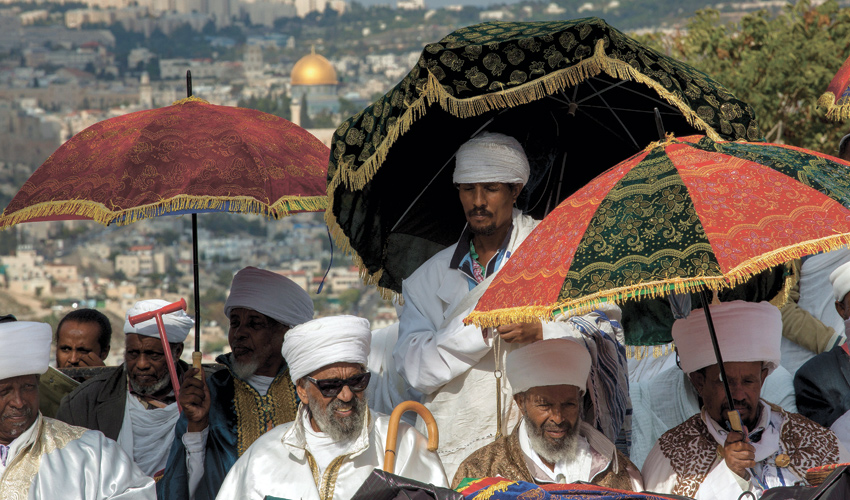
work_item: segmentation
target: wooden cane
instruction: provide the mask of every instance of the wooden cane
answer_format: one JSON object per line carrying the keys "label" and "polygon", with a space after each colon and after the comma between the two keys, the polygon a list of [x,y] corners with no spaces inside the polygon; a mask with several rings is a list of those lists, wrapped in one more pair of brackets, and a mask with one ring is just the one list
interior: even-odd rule
{"label": "wooden cane", "polygon": [[424,421],[427,427],[428,439],[427,450],[434,452],[438,449],[439,435],[437,424],[431,412],[423,405],[415,401],[404,401],[397,406],[391,414],[388,429],[384,465],[383,470],[389,473],[394,473],[396,456],[398,428],[400,423],[401,416],[408,411],[413,411],[419,415]]}

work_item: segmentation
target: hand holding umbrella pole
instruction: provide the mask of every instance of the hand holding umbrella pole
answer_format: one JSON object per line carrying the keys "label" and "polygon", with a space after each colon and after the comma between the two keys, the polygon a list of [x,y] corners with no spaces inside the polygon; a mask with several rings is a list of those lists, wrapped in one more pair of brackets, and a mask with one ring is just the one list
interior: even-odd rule
{"label": "hand holding umbrella pole", "polygon": [[[176,368],[168,340],[167,335],[162,318],[162,315],[182,310],[186,310],[187,306],[185,299],[181,299],[178,301],[167,305],[155,310],[142,313],[128,318],[128,322],[133,326],[137,324],[151,319],[155,319],[159,332],[173,388],[175,394],[175,398],[179,401],[179,382],[176,371]],[[178,410],[183,411],[180,407],[178,401]],[[194,354],[201,354],[199,353],[193,353],[193,362],[195,357]],[[197,360],[200,361],[200,356]]]}
{"label": "hand holding umbrella pole", "polygon": [[414,411],[424,420],[427,428],[428,438],[427,450],[434,452],[438,449],[439,439],[439,434],[436,422],[430,411],[423,405],[415,401],[405,401],[396,406],[391,415],[388,427],[386,447],[383,470],[389,473],[394,473],[395,462],[396,458],[397,440],[398,429],[401,417],[406,411]]}

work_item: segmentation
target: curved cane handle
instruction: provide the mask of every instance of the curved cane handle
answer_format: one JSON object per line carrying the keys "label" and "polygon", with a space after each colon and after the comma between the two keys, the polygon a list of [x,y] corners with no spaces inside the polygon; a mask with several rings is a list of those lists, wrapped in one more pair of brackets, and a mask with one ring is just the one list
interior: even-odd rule
{"label": "curved cane handle", "polygon": [[415,401],[405,401],[396,406],[390,417],[388,428],[384,465],[383,470],[389,473],[394,473],[396,454],[398,429],[401,417],[406,411],[413,411],[419,415],[426,424],[428,436],[428,442],[427,449],[433,452],[438,449],[439,439],[439,432],[435,419],[429,410],[423,405]]}

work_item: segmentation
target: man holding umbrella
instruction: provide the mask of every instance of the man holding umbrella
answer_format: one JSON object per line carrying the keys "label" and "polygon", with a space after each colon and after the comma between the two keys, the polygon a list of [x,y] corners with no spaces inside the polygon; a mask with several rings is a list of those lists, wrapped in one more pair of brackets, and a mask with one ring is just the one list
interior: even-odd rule
{"label": "man holding umbrella", "polygon": [[224,312],[230,319],[228,339],[232,352],[218,357],[217,361],[226,367],[205,380],[195,378],[196,368],[187,372],[180,390],[180,402],[183,412],[175,428],[175,434],[164,476],[157,486],[157,497],[168,500],[183,499],[207,500],[215,498],[225,476],[236,461],[258,437],[278,425],[292,421],[297,414],[296,394],[287,365],[281,353],[284,336],[290,328],[311,320],[313,315],[313,304],[308,294],[291,280],[274,272],[247,266],[234,275]]}
{"label": "man holding umbrella", "polygon": [[663,435],[647,457],[643,467],[644,482],[649,491],[682,495],[698,499],[737,498],[743,491],[750,491],[758,498],[766,488],[793,484],[804,479],[808,468],[850,461],[850,455],[832,432],[798,414],[786,412],[779,407],[758,398],[765,377],[779,364],[782,324],[780,310],[766,302],[757,303],[733,301],[711,306],[710,313],[714,323],[735,410],[739,412],[743,425],[743,432],[733,431],[726,422],[729,409],[717,359],[712,346],[705,314],[702,310],[695,310],[686,318],[675,321],[672,332],[683,370],[689,375],[703,402],[702,411]]}
{"label": "man holding umbrella", "polygon": [[[545,324],[533,323],[501,325],[493,330],[464,325],[462,321],[475,305],[492,278],[538,223],[513,207],[529,176],[529,162],[522,147],[515,138],[501,134],[483,133],[462,145],[456,155],[456,166],[453,177],[468,224],[457,243],[440,252],[419,267],[403,284],[404,308],[400,317],[399,336],[392,355],[400,373],[413,388],[426,395],[425,405],[433,413],[441,431],[441,458],[450,477],[468,455],[499,435],[508,433],[519,418],[519,410],[513,405],[510,384],[502,377],[506,353],[519,346],[548,338],[575,337],[590,350],[593,359],[615,360],[604,369],[615,374],[604,388],[592,374],[590,382],[601,396],[593,401],[594,424],[614,441],[619,435],[628,403],[627,371],[624,353],[615,339],[623,334],[619,324],[620,308],[610,303],[588,315]],[[603,350],[608,356],[596,356]]]}

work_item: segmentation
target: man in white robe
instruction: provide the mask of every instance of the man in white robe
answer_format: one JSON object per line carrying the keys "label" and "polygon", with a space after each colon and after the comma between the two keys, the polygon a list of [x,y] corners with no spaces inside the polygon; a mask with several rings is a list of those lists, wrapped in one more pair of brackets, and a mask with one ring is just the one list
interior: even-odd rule
{"label": "man in white robe", "polygon": [[[371,375],[366,369],[371,337],[368,320],[351,316],[338,316],[313,320],[294,328],[287,333],[282,349],[302,403],[295,421],[275,428],[260,437],[233,466],[224,481],[217,498],[224,500],[238,499],[258,500],[273,497],[307,500],[329,499],[345,500],[350,499],[375,468],[383,468],[389,416],[368,410],[365,393]],[[425,437],[404,422],[399,425],[395,474],[438,486],[448,486],[444,471],[436,452],[428,451]]]}
{"label": "man in white robe", "polygon": [[48,370],[52,332],[48,324],[29,322],[0,323],[0,498],[84,500],[120,499],[125,500],[155,500],[154,481],[143,473],[113,440],[105,438],[103,434],[42,416],[38,409],[39,397],[38,388],[39,376]]}
{"label": "man in white robe", "polygon": [[733,431],[727,423],[729,408],[703,310],[693,310],[688,318],[677,320],[673,327],[673,337],[679,353],[682,370],[687,373],[703,401],[702,411],[663,435],[647,457],[642,469],[646,490],[692,497],[698,499],[737,498],[746,490],[759,498],[765,489],[804,481],[807,468],[848,461],[850,455],[832,432],[798,414],[788,412],[759,398],[764,379],[780,362],[781,315],[778,309],[766,302],[756,303],[734,301],[709,306],[735,409],[740,415],[744,431]]}
{"label": "man in white robe", "polygon": [[[147,475],[157,478],[162,476],[174,436],[174,429],[179,413],[158,327],[155,318],[132,326],[128,317],[160,309],[170,303],[159,299],[137,301],[126,313],[124,328],[125,338],[124,364],[115,370],[89,379],[62,400],[57,418],[68,423],[101,431],[109,438],[117,441],[122,448]],[[182,376],[188,368],[187,364],[179,360],[184,342],[195,323],[183,310],[161,315],[178,376]]]}
{"label": "man in white robe", "polygon": [[604,435],[582,420],[582,402],[591,365],[591,359],[585,347],[569,339],[552,339],[533,343],[510,353],[507,362],[507,375],[514,393],[514,398],[523,416],[522,421],[509,436],[504,436],[478,450],[464,460],[455,475],[452,483],[455,488],[466,478],[501,477],[514,481],[524,481],[538,484],[587,482],[605,487],[631,491],[643,491],[641,473]]}
{"label": "man in white robe", "polygon": [[[413,389],[423,394],[426,407],[433,413],[441,432],[440,456],[450,477],[469,454],[501,435],[507,435],[519,419],[519,410],[513,403],[510,385],[501,375],[507,354],[519,346],[543,339],[573,337],[585,344],[595,361],[590,382],[599,398],[591,403],[591,423],[613,441],[628,431],[628,375],[624,348],[616,341],[622,336],[619,307],[610,303],[587,315],[549,323],[510,324],[483,330],[473,325],[465,326],[462,321],[474,307],[492,278],[539,222],[512,207],[529,178],[529,164],[521,145],[514,138],[499,134],[484,133],[461,146],[456,155],[456,168],[453,176],[468,223],[458,242],[433,256],[403,282],[404,307],[400,318],[398,340],[392,353],[400,374]],[[614,379],[605,384],[597,383],[602,371],[615,373]],[[599,363],[608,363],[603,370],[599,369]]]}

